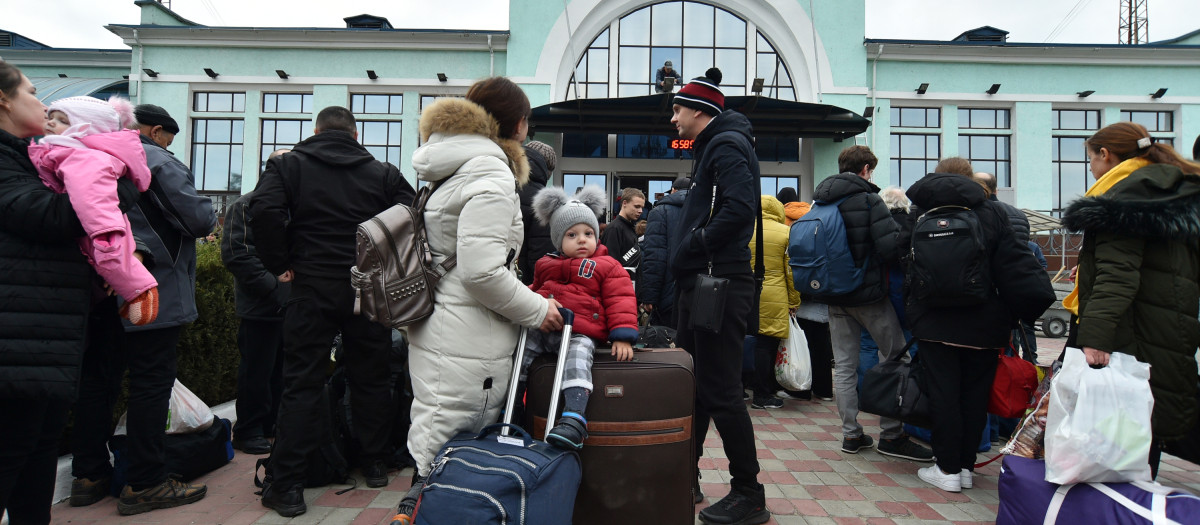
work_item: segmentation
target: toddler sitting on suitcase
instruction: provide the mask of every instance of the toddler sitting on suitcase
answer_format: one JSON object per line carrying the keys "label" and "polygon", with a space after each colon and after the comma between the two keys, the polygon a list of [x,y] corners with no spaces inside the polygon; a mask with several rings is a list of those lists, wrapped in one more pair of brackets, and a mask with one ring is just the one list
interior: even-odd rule
{"label": "toddler sitting on suitcase", "polygon": [[[580,449],[587,436],[585,410],[592,387],[593,339],[612,342],[612,355],[623,362],[633,358],[632,344],[638,340],[636,300],[630,277],[618,261],[609,255],[605,246],[599,245],[597,215],[607,208],[602,188],[587,185],[571,198],[560,188],[548,187],[538,192],[533,201],[534,213],[540,223],[549,226],[551,239],[557,251],[536,261],[531,289],[543,296],[556,299],[562,306],[573,311],[575,318],[562,383],[565,405],[562,415],[546,438],[548,442],[561,448]],[[530,330],[527,339],[518,392],[523,392],[529,366],[535,357],[546,352],[556,352],[561,344],[561,333],[546,333]]]}

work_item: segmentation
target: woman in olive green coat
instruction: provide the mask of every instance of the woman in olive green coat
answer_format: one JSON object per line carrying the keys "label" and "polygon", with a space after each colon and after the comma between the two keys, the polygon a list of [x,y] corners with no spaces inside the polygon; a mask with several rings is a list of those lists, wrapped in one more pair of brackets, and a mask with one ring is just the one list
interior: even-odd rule
{"label": "woman in olive green coat", "polygon": [[1084,350],[1089,364],[1106,365],[1112,352],[1128,353],[1151,365],[1151,388],[1155,402],[1151,425],[1154,437],[1150,462],[1156,473],[1161,442],[1182,437],[1195,423],[1198,415],[1196,350],[1200,343],[1200,230],[1200,165],[1184,160],[1169,145],[1154,143],[1144,127],[1126,121],[1103,128],[1086,142],[1095,184],[1068,208],[1062,221],[1068,229],[1084,232],[1075,291],[1063,301],[1078,317],[1078,324],[1072,327],[1076,344]]}

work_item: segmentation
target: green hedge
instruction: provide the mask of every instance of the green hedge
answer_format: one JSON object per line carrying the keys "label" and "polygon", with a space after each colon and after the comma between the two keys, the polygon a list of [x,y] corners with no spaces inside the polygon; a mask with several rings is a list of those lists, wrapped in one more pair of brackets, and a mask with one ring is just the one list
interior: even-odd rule
{"label": "green hedge", "polygon": [[238,319],[235,313],[233,276],[222,264],[218,243],[197,243],[196,304],[200,317],[183,329],[178,348],[178,379],[209,405],[214,406],[236,398],[236,377],[240,356],[237,344]]}

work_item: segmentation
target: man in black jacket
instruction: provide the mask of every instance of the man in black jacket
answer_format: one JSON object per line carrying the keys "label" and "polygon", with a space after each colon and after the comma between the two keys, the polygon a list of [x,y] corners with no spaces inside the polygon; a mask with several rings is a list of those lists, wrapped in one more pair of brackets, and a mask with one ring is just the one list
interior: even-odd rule
{"label": "man in black jacket", "polygon": [[638,271],[637,294],[639,302],[644,309],[650,312],[651,324],[676,327],[675,307],[676,282],[669,271],[669,255],[678,244],[678,239],[675,235],[675,227],[678,221],[691,184],[691,179],[687,177],[680,177],[673,182],[671,193],[661,199],[648,216],[647,227],[642,244],[642,260]]}
{"label": "man in black jacket", "polygon": [[624,188],[621,197],[621,209],[617,216],[609,222],[601,236],[601,243],[607,247],[610,255],[618,260],[622,266],[630,268],[637,268],[641,262],[642,256],[635,227],[645,205],[646,201],[644,193],[635,188]]}
{"label": "man in black jacket", "polygon": [[[842,421],[842,452],[857,453],[860,449],[872,447],[873,442],[857,421],[858,409],[857,374],[861,343],[861,332],[865,328],[879,347],[881,361],[889,360],[904,348],[906,343],[898,317],[888,297],[887,265],[897,263],[904,247],[898,241],[899,227],[892,218],[887,206],[878,194],[879,188],[869,181],[879,159],[865,146],[856,145],[845,149],[839,155],[839,174],[822,181],[814,191],[814,199],[821,203],[831,203],[845,198],[838,207],[845,226],[848,245],[856,267],[864,267],[863,281],[854,291],[840,296],[824,297],[821,301],[829,304],[829,326],[834,357],[834,387],[836,403]],[[877,450],[883,454],[916,461],[932,461],[932,451],[913,442],[903,433],[901,421],[881,417],[881,434]]]}
{"label": "man in black jacket", "polygon": [[535,194],[546,186],[555,167],[557,158],[554,149],[547,144],[537,141],[530,141],[524,147],[530,170],[529,181],[518,190],[521,206],[524,229],[524,237],[518,262],[522,282],[528,285],[533,283],[535,263],[543,256],[554,251],[554,245],[551,241],[549,226],[541,224],[534,216],[532,205]]}
{"label": "man in black jacket", "polygon": [[395,166],[378,161],[357,141],[356,120],[346,108],[331,106],[318,113],[313,136],[298,144],[291,152],[270,160],[250,204],[251,226],[263,264],[283,282],[292,281],[291,296],[284,320],[283,396],[278,416],[277,437],[268,468],[269,483],[264,487],[262,504],[288,518],[307,511],[302,493],[306,458],[318,447],[320,435],[329,431],[329,408],[322,398],[331,345],[339,330],[342,334],[346,369],[349,376],[354,429],[361,442],[363,473],[369,487],[382,487],[388,482],[384,460],[393,407],[388,386],[389,372],[390,330],[353,313],[354,294],[348,269],[355,264],[357,225],[397,203],[412,204],[414,191]]}
{"label": "man in black jacket", "polygon": [[[290,292],[290,283],[281,282],[265,268],[258,256],[253,234],[249,228],[248,204],[255,195],[251,192],[240,197],[231,204],[225,216],[224,231],[220,245],[223,265],[234,275],[236,313],[240,320],[237,340],[241,357],[238,368],[236,409],[237,421],[233,429],[232,447],[244,452],[257,455],[269,453],[271,444],[266,438],[274,435],[275,421],[282,392],[283,311]],[[283,148],[270,154],[269,160],[289,151]]]}
{"label": "man in black jacket", "polygon": [[[759,211],[760,174],[749,120],[740,113],[723,110],[724,97],[719,88],[722,72],[714,67],[682,88],[674,98],[672,122],[683,139],[694,139],[693,186],[686,198],[673,234],[679,241],[671,256],[671,268],[677,283],[678,343],[694,357],[696,376],[696,405],[693,436],[698,460],[711,418],[720,432],[731,474],[731,491],[727,496],[698,514],[703,523],[735,524],[760,524],[769,520],[763,486],[756,480],[759,471],[753,427],[742,397],[742,346],[755,301],[755,285],[749,245]],[[691,329],[696,279],[701,272],[728,279],[726,300],[719,332]],[[698,483],[694,488],[697,504],[702,499]]]}

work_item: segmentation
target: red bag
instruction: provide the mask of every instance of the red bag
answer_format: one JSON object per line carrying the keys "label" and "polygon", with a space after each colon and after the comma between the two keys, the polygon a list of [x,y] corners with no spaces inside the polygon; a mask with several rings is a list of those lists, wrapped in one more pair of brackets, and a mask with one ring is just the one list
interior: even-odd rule
{"label": "red bag", "polygon": [[[1014,418],[1023,416],[1031,404],[1032,397],[1038,385],[1037,371],[1035,365],[1020,357],[1005,355],[1005,349],[1000,349],[999,360],[988,405],[988,412],[1004,418]],[[1024,329],[1018,328],[1023,342],[1025,342]]]}

